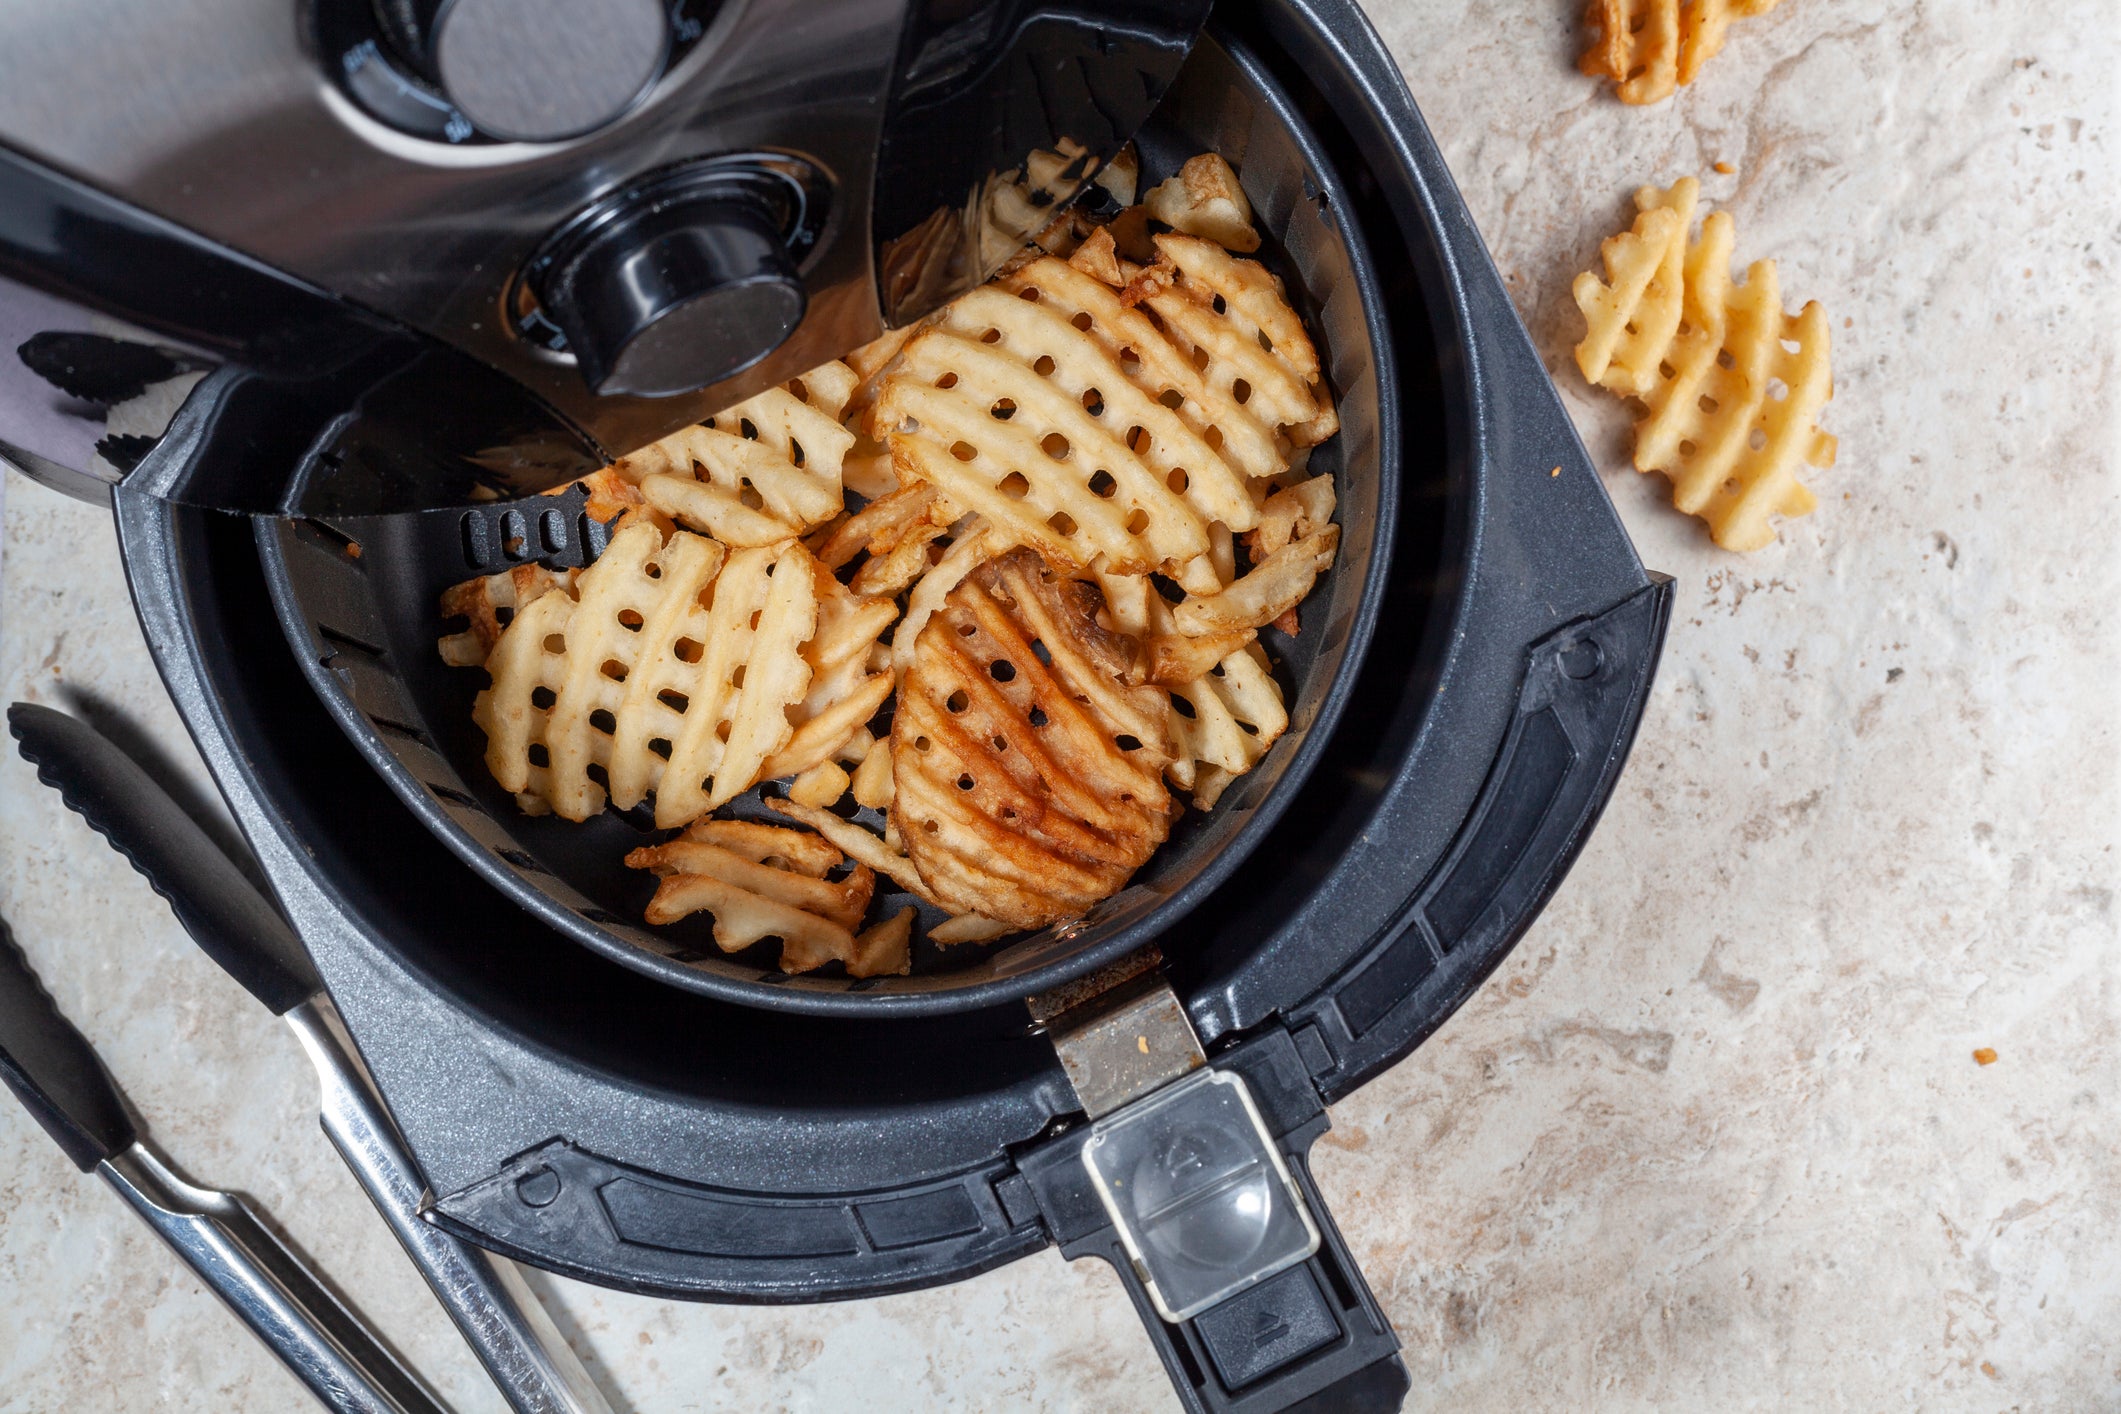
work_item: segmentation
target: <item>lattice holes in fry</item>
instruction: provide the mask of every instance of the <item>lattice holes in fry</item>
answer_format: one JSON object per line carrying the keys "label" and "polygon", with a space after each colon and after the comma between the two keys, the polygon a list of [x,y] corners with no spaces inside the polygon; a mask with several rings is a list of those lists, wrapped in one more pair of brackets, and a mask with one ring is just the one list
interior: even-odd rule
{"label": "lattice holes in fry", "polygon": [[900,482],[931,482],[959,508],[979,513],[995,533],[1080,569],[1099,559],[1112,573],[1138,573],[1189,562],[1209,552],[1211,523],[1245,531],[1259,516],[1249,482],[1285,470],[1292,449],[1331,434],[1332,417],[1309,339],[1265,269],[1193,237],[1159,236],[1169,280],[1137,308],[1124,303],[1121,292],[1056,258],[1034,260],[1002,283],[966,294],[902,350],[876,401],[872,426],[888,438]]}
{"label": "lattice holes in fry", "polygon": [[892,735],[895,812],[907,851],[930,895],[950,909],[1032,929],[1078,914],[1121,887],[1169,833],[1170,802],[1160,776],[1169,759],[1166,701],[1157,689],[1122,685],[1135,646],[1097,625],[1098,590],[1091,581],[1070,578],[1021,548],[979,569],[953,593],[919,636],[914,667],[903,680]]}
{"label": "lattice holes in fry", "polygon": [[1669,476],[1676,508],[1706,520],[1716,544],[1736,551],[1753,551],[1775,542],[1772,515],[1799,517],[1815,509],[1815,497],[1797,476],[1801,465],[1832,466],[1837,442],[1816,423],[1832,392],[1829,331],[1824,310],[1811,301],[1794,317],[1784,313],[1775,262],[1755,261],[1741,286],[1729,278],[1735,230],[1727,212],[1708,215],[1697,242],[1685,244],[1699,185],[1686,177],[1664,193],[1647,187],[1637,194],[1638,215],[1633,232],[1606,242],[1608,283],[1587,272],[1578,277],[1574,293],[1590,327],[1576,354],[1586,378],[1640,400],[1647,413],[1636,425],[1635,467]]}
{"label": "lattice holes in fry", "polygon": [[620,460],[613,469],[635,485],[650,506],[732,547],[768,546],[827,522],[842,511],[842,461],[857,439],[838,419],[860,380],[846,364],[832,361],[781,387],[767,390],[698,425],[683,429]]}
{"label": "lattice holes in fry", "polygon": [[654,792],[656,824],[670,828],[694,820],[761,780],[769,758],[788,745],[793,731],[786,709],[805,700],[814,671],[799,652],[819,623],[815,561],[799,544],[726,552],[713,540],[679,532],[664,546],[652,526],[642,523],[622,530],[576,582],[574,595],[547,592],[516,614],[485,663],[493,684],[475,702],[474,719],[488,735],[487,765],[505,789],[545,802],[566,819],[587,820],[609,800],[624,810]]}

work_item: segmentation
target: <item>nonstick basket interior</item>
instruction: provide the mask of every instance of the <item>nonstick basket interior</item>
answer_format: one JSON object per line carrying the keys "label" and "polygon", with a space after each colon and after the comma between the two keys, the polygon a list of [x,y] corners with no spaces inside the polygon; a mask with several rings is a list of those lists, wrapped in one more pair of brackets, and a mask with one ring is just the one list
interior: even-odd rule
{"label": "nonstick basket interior", "polygon": [[[1221,151],[1238,171],[1267,245],[1259,254],[1280,276],[1314,336],[1339,405],[1341,432],[1312,455],[1311,467],[1335,474],[1342,536],[1337,561],[1303,606],[1299,635],[1261,634],[1290,705],[1290,728],[1256,768],[1231,786],[1213,811],[1184,810],[1165,844],[1124,890],[1078,921],[993,943],[940,948],[919,937],[911,976],[855,980],[830,969],[796,977],[773,971],[777,942],[727,956],[714,945],[706,916],[654,931],[638,921],[656,880],[622,864],[628,850],[663,836],[635,817],[609,812],[585,824],[523,814],[483,767],[484,737],[470,716],[484,673],[445,666],[435,643],[448,630],[436,605],[447,585],[529,559],[579,563],[602,544],[575,495],[478,508],[335,520],[260,520],[256,533],[276,609],[314,688],[355,745],[435,835],[509,898],[591,949],[673,985],[744,1004],[812,1012],[929,1013],[991,1005],[1054,986],[1160,937],[1221,883],[1263,836],[1323,748],[1350,690],[1382,597],[1395,518],[1401,453],[1390,348],[1376,275],[1353,223],[1339,222],[1340,188],[1319,147],[1263,70],[1237,46],[1205,38],[1139,140],[1144,191],[1198,151]],[[881,879],[872,918],[914,901]],[[759,799],[765,786],[734,802],[733,813],[780,822]]]}

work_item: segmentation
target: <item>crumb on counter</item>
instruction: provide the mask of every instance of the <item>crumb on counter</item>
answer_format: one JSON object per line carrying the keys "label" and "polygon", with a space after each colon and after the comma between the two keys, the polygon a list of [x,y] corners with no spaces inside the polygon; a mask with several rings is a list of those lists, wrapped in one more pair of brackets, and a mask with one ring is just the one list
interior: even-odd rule
{"label": "crumb on counter", "polygon": [[1728,161],[1720,160],[1713,163],[1712,170],[1720,175],[1731,175],[1738,169]]}
{"label": "crumb on counter", "polygon": [[1978,1065],[1987,1066],[1996,1062],[1999,1056],[1995,1049],[1988,1047],[1979,1047],[1972,1052],[1973,1058]]}

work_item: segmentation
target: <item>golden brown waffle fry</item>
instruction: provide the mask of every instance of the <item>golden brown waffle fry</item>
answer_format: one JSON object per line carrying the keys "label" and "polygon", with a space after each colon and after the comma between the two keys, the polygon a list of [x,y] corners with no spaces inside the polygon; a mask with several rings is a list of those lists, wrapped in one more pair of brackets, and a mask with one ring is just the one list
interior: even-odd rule
{"label": "golden brown waffle fry", "polygon": [[970,942],[990,941],[1018,930],[1008,924],[974,914],[959,914],[946,919],[929,929],[927,935],[931,941],[941,946],[948,946]]}
{"label": "golden brown waffle fry", "polygon": [[1070,267],[1114,288],[1123,288],[1128,282],[1128,277],[1121,265],[1113,236],[1108,229],[1100,227],[1081,243],[1066,260]]}
{"label": "golden brown waffle fry", "polygon": [[1692,84],[1704,63],[1720,51],[1732,20],[1766,14],[1779,0],[1589,0],[1585,19],[1592,32],[1591,42],[1579,60],[1581,72],[1612,80],[1623,103],[1653,104],[1673,94],[1676,85]]}
{"label": "golden brown waffle fry", "polygon": [[1141,202],[1150,216],[1182,233],[1212,241],[1227,250],[1244,253],[1256,251],[1261,241],[1252,224],[1252,210],[1235,172],[1220,154],[1204,153],[1189,159],[1177,174],[1151,190]]}
{"label": "golden brown waffle fry", "polygon": [[918,637],[914,669],[903,678],[892,738],[894,806],[909,856],[932,895],[947,908],[1030,929],[1074,916],[1118,889],[1168,834],[1170,801],[1159,777],[1169,758],[1167,704],[1155,689],[1124,687],[1119,675],[1131,666],[1135,645],[1097,625],[1098,591],[1090,581],[1065,578],[1030,551],[1017,550],[977,570],[951,596]]}
{"label": "golden brown waffle fry", "polygon": [[853,956],[848,959],[847,973],[856,978],[886,975],[905,975],[911,972],[911,950],[912,930],[916,912],[911,906],[904,906],[894,917],[876,923],[856,936]]}
{"label": "golden brown waffle fry", "polygon": [[[579,574],[575,595],[547,593],[516,614],[485,663],[493,684],[477,698],[473,717],[488,735],[487,764],[504,788],[542,798],[566,819],[587,819],[605,804],[606,788],[590,771],[598,767],[618,808],[630,808],[655,791],[657,823],[669,827],[693,820],[759,781],[766,760],[794,734],[786,709],[804,700],[813,671],[799,650],[816,629],[815,562],[800,545],[726,553],[715,541],[681,532],[663,547],[651,525],[637,524],[617,534],[594,565]],[[700,603],[711,584],[712,608]]]}
{"label": "golden brown waffle fry", "polygon": [[483,666],[513,616],[528,604],[550,591],[567,588],[573,581],[575,571],[554,572],[539,564],[522,564],[497,574],[470,580],[450,587],[441,597],[440,610],[444,619],[466,618],[469,625],[464,631],[441,638],[437,646],[443,660],[452,666]]}
{"label": "golden brown waffle fry", "polygon": [[[1774,261],[1754,262],[1741,286],[1729,279],[1735,229],[1727,212],[1708,215],[1698,240],[1683,250],[1681,302],[1669,341],[1661,352],[1644,348],[1601,365],[1600,350],[1624,347],[1611,327],[1635,320],[1641,303],[1659,295],[1652,280],[1634,305],[1619,297],[1629,285],[1622,272],[1638,270],[1649,254],[1633,245],[1608,286],[1587,271],[1576,283],[1576,297],[1591,329],[1577,355],[1588,376],[1597,367],[1606,386],[1638,396],[1647,414],[1636,424],[1636,469],[1663,472],[1671,480],[1675,507],[1705,519],[1717,544],[1739,552],[1763,548],[1777,538],[1771,515],[1802,516],[1814,509],[1817,501],[1797,475],[1801,465],[1832,466],[1837,441],[1818,427],[1817,418],[1832,395],[1829,330],[1823,309],[1811,301],[1794,318],[1784,313]],[[1694,183],[1685,178],[1667,192],[1641,191],[1635,234],[1644,243],[1661,238],[1660,266],[1667,269],[1687,230],[1670,218],[1692,214]],[[1644,366],[1654,373],[1645,389],[1640,383]]]}
{"label": "golden brown waffle fry", "polygon": [[818,557],[826,567],[836,572],[860,553],[869,556],[848,586],[858,594],[891,596],[900,593],[931,567],[930,546],[946,534],[953,522],[961,518],[957,508],[928,483],[918,482],[875,500],[834,527],[815,544]]}
{"label": "golden brown waffle fry", "polygon": [[1260,561],[1218,593],[1190,596],[1172,609],[1172,619],[1179,631],[1192,636],[1263,627],[1298,605],[1309,593],[1317,578],[1330,568],[1337,550],[1340,528],[1334,524],[1319,525],[1309,537],[1289,542]]}
{"label": "golden brown waffle fry", "polygon": [[661,881],[646,911],[646,922],[662,927],[698,912],[713,913],[715,942],[726,952],[736,952],[769,938],[781,939],[780,968],[789,973],[806,972],[837,959],[856,977],[906,971],[908,922],[903,915],[857,937],[855,933],[874,893],[875,874],[858,863],[845,879],[834,882],[825,876],[848,861],[820,837],[781,827],[738,821],[704,820],[666,844],[634,850],[625,859],[629,867],[654,871]]}
{"label": "golden brown waffle fry", "polygon": [[615,463],[617,475],[637,485],[648,505],[735,548],[774,544],[830,520],[842,510],[842,461],[856,440],[838,421],[859,380],[846,363],[832,362],[812,370],[785,387],[769,389],[696,426],[685,428]]}
{"label": "golden brown waffle fry", "polygon": [[802,700],[786,712],[794,731],[763,767],[761,780],[799,773],[842,754],[889,697],[895,681],[879,637],[897,617],[897,605],[889,598],[866,598],[852,593],[813,558],[811,563],[817,613],[815,630],[800,650],[812,673]]}
{"label": "golden brown waffle fry", "polygon": [[1227,785],[1256,765],[1289,725],[1280,688],[1266,669],[1263,653],[1256,645],[1234,651],[1196,681],[1173,686],[1171,727],[1177,751],[1170,775],[1183,789],[1191,789],[1196,808],[1211,810]]}

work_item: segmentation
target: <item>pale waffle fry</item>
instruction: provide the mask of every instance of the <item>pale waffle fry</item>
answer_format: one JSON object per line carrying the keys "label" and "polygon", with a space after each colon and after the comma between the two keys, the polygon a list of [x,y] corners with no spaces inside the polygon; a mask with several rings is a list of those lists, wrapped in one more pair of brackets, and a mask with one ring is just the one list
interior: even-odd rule
{"label": "pale waffle fry", "polygon": [[661,881],[645,915],[650,925],[668,925],[700,911],[713,914],[715,943],[726,952],[738,952],[768,938],[781,939],[780,969],[789,973],[806,973],[837,959],[856,977],[906,972],[910,966],[910,916],[906,912],[857,936],[856,932],[874,894],[875,873],[859,863],[839,882],[826,877],[848,860],[820,836],[780,827],[740,821],[702,820],[671,842],[630,852],[627,866],[654,872]]}
{"label": "pale waffle fry", "polygon": [[[1798,517],[1813,511],[1817,500],[1797,476],[1801,465],[1832,466],[1837,440],[1816,425],[1831,395],[1830,334],[1823,308],[1811,301],[1794,318],[1784,312],[1775,262],[1755,261],[1741,286],[1729,279],[1735,229],[1727,212],[1708,215],[1698,239],[1684,250],[1680,314],[1665,349],[1631,352],[1631,370],[1616,363],[1601,370],[1608,386],[1637,395],[1647,414],[1636,424],[1636,469],[1663,472],[1671,481],[1675,507],[1705,520],[1717,545],[1748,552],[1775,542],[1774,516]],[[1586,372],[1599,365],[1597,349],[1620,347],[1611,326],[1631,321],[1644,328],[1638,309],[1648,300],[1665,297],[1650,282],[1635,305],[1616,298],[1624,279],[1610,265],[1611,286],[1587,272],[1577,280],[1576,296],[1591,329],[1578,353]],[[1687,232],[1668,218],[1693,211],[1694,183],[1685,178],[1668,192],[1639,192],[1635,234],[1647,243],[1660,234],[1669,243],[1658,259],[1666,266]],[[1640,387],[1639,369],[1655,370],[1647,388]],[[1630,247],[1629,260],[1639,264],[1648,253]]]}
{"label": "pale waffle fry", "polygon": [[822,564],[836,572],[860,554],[869,556],[848,586],[858,594],[897,595],[928,570],[931,564],[930,546],[947,533],[952,523],[961,517],[955,506],[929,483],[918,482],[874,500],[858,512],[818,535],[813,546]]}
{"label": "pale waffle fry", "polygon": [[907,853],[933,896],[947,908],[1030,929],[1077,915],[1124,884],[1167,835],[1171,805],[1160,776],[1169,759],[1167,704],[1154,688],[1126,688],[1119,677],[1132,663],[1134,644],[1096,624],[1100,596],[1093,582],[1066,577],[1021,548],[975,571],[920,633],[913,670],[903,678],[892,738],[895,815],[900,819]]}
{"label": "pale waffle fry", "polygon": [[813,369],[785,387],[769,389],[697,425],[683,429],[616,462],[618,476],[638,485],[647,504],[736,548],[774,544],[828,521],[842,511],[842,462],[856,438],[839,424],[841,413],[860,380],[846,364],[834,361]]}
{"label": "pale waffle fry", "polygon": [[[1210,387],[1259,417],[1274,419],[1293,446],[1315,446],[1338,431],[1338,420],[1320,379],[1321,369],[1316,350],[1295,310],[1286,302],[1280,280],[1258,262],[1238,258],[1212,242],[1182,235],[1160,235],[1154,240],[1160,255],[1177,269],[1178,279],[1166,290],[1145,301],[1163,320],[1166,328],[1196,362],[1207,356],[1203,371]],[[1224,517],[1234,531],[1246,528]]]}
{"label": "pale waffle fry", "polygon": [[1106,572],[1125,573],[1186,564],[1209,551],[1212,522],[1242,532],[1258,519],[1249,480],[1287,470],[1289,449],[1330,433],[1333,414],[1318,380],[1317,359],[1301,324],[1264,268],[1190,237],[1161,236],[1167,286],[1146,300],[1153,319],[1096,277],[1055,259],[1034,260],[1001,284],[967,294],[902,350],[872,412],[872,427],[888,438],[900,482],[929,481],[1009,539],[1080,568],[1102,559]]}
{"label": "pale waffle fry", "polygon": [[1766,14],[1779,0],[1589,0],[1585,19],[1592,32],[1591,42],[1578,61],[1581,72],[1613,81],[1618,98],[1629,104],[1651,104],[1670,97],[1677,85],[1692,84],[1706,61],[1720,51],[1732,20]]}
{"label": "pale waffle fry", "polygon": [[917,640],[932,615],[941,608],[948,594],[983,562],[1007,545],[1006,539],[994,536],[976,515],[956,528],[956,538],[940,559],[916,582],[907,598],[907,610],[893,636],[891,648],[893,670],[902,678],[913,665]]}
{"label": "pale waffle fry", "polygon": [[1267,670],[1263,652],[1256,645],[1236,650],[1195,681],[1172,686],[1172,732],[1176,753],[1169,775],[1183,789],[1191,790],[1196,808],[1211,810],[1228,784],[1254,767],[1287,728],[1288,720],[1280,687]]}
{"label": "pale waffle fry", "polygon": [[1650,393],[1681,320],[1685,289],[1686,237],[1693,224],[1699,181],[1686,176],[1666,192],[1645,186],[1635,194],[1639,214],[1633,228],[1609,237],[1600,245],[1608,281],[1584,271],[1574,283],[1574,293],[1590,328],[1574,353],[1585,379],[1628,397]]}
{"label": "pale waffle fry", "polygon": [[[516,614],[485,663],[493,684],[476,699],[474,719],[488,735],[487,765],[503,788],[544,800],[566,819],[586,820],[610,800],[628,810],[654,791],[657,824],[678,826],[708,812],[760,780],[767,761],[794,733],[786,709],[805,700],[813,672],[799,650],[816,629],[815,560],[799,545],[725,553],[715,541],[681,532],[662,547],[652,526],[639,524],[623,529],[575,583],[576,595],[547,593]],[[712,607],[701,604],[711,584]]]}
{"label": "pale waffle fry", "polygon": [[812,827],[827,841],[851,858],[890,879],[916,898],[940,906],[912,862],[898,847],[898,842],[883,837],[850,820],[844,819],[822,808],[789,798],[767,800],[768,807],[781,814]]}

